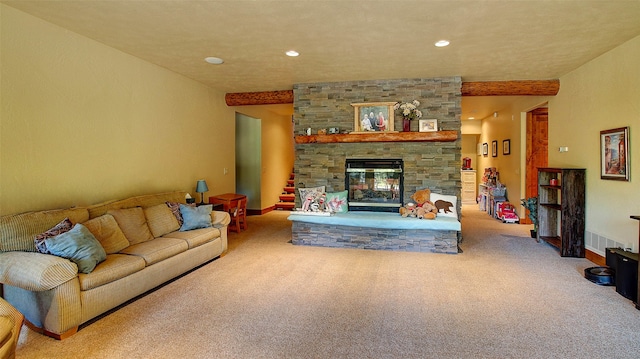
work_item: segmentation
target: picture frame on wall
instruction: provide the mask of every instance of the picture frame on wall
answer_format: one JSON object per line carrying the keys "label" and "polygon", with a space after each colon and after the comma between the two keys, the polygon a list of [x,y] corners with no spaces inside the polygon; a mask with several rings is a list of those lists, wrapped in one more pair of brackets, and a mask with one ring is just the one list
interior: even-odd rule
{"label": "picture frame on wall", "polygon": [[509,155],[510,153],[510,139],[506,139],[508,140],[503,140],[503,155]]}
{"label": "picture frame on wall", "polygon": [[629,181],[630,167],[630,162],[628,149],[629,131],[629,127],[624,127],[601,131],[600,132],[601,179],[608,180]]}
{"label": "picture frame on wall", "polygon": [[373,102],[371,103],[353,103],[350,105],[354,107],[354,131],[351,133],[375,133],[394,132],[394,111],[393,107],[397,102]]}
{"label": "picture frame on wall", "polygon": [[487,143],[483,143],[482,146],[482,154],[483,156],[487,156],[488,154],[488,145]]}
{"label": "picture frame on wall", "polygon": [[495,141],[492,141],[492,157],[497,157],[498,155],[497,144],[497,140],[493,140]]}
{"label": "picture frame on wall", "polygon": [[419,132],[433,132],[438,131],[437,119],[426,119],[422,120],[419,120]]}

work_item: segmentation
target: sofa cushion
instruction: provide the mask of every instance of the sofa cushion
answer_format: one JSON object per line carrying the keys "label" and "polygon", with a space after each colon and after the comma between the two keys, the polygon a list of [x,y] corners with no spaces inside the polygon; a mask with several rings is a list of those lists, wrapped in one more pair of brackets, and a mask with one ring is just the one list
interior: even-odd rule
{"label": "sofa cushion", "polygon": [[107,213],[112,210],[127,208],[140,207],[145,208],[164,203],[167,201],[177,202],[184,201],[187,192],[181,191],[177,191],[173,192],[169,192],[156,194],[142,195],[119,200],[114,200],[90,206],[88,210],[91,219]]}
{"label": "sofa cushion", "polygon": [[45,254],[50,254],[50,251],[47,249],[45,241],[48,238],[54,237],[60,234],[67,232],[73,228],[73,223],[68,219],[70,218],[66,218],[60,222],[50,229],[36,236],[34,242],[38,252]]}
{"label": "sofa cushion", "polygon": [[64,219],[69,218],[72,223],[78,223],[85,222],[89,217],[87,208],[72,208],[70,209],[64,209],[45,211],[22,213],[24,214],[9,215],[0,217],[0,252],[15,251],[24,251],[37,252],[34,242],[35,236],[51,228]]}
{"label": "sofa cushion", "polygon": [[210,227],[212,228],[206,228],[198,229],[187,231],[178,231],[169,233],[163,236],[163,238],[174,238],[183,240],[187,242],[189,249],[194,248],[205,243],[209,242],[214,239],[220,237],[221,234],[218,228]]}
{"label": "sofa cushion", "polygon": [[106,259],[106,253],[98,241],[88,229],[83,224],[76,224],[70,231],[63,233],[51,238],[47,238],[45,242],[48,249],[54,255],[69,259],[78,265],[78,271],[82,273],[90,273],[98,263]]}
{"label": "sofa cushion", "polygon": [[80,289],[83,291],[95,288],[117,280],[144,269],[146,264],[142,257],[123,254],[108,254],[106,260],[96,266],[94,271],[88,274],[79,274]]}
{"label": "sofa cushion", "polygon": [[212,205],[206,205],[197,207],[193,207],[180,204],[180,211],[183,218],[183,223],[179,230],[184,231],[202,228],[207,228],[212,226],[211,211],[212,213]]}
{"label": "sofa cushion", "polygon": [[130,244],[113,216],[109,214],[105,214],[105,215],[95,218],[83,223],[101,244],[107,254],[116,253],[130,245]]}
{"label": "sofa cushion", "polygon": [[166,238],[160,237],[153,240],[132,245],[120,252],[122,253],[142,257],[145,261],[147,266],[158,262],[182,252],[188,250],[188,244],[183,240],[172,238]]}
{"label": "sofa cushion", "polygon": [[144,208],[144,213],[151,232],[154,237],[160,237],[171,232],[176,231],[181,227],[177,219],[174,215],[169,207],[165,204],[160,204],[150,207]]}
{"label": "sofa cushion", "polygon": [[131,245],[151,240],[154,238],[147,224],[145,216],[142,207],[135,207],[123,209],[111,210],[107,213],[112,215]]}

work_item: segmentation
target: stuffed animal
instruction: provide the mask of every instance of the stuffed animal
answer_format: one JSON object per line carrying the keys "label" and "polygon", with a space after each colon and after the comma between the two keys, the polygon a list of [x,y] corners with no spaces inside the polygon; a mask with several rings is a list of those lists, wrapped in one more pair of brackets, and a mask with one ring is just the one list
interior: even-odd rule
{"label": "stuffed animal", "polygon": [[399,213],[400,213],[402,217],[416,217],[416,207],[414,203],[408,203],[403,207],[399,208]]}
{"label": "stuffed animal", "polygon": [[417,211],[417,217],[420,219],[435,219],[437,215],[437,210],[438,210],[434,204],[429,200],[428,200],[419,207]]}
{"label": "stuffed animal", "polygon": [[424,219],[435,219],[437,214],[438,209],[430,200],[430,189],[422,189],[417,191],[413,194],[411,198],[416,202],[418,208],[417,211],[417,218]]}
{"label": "stuffed animal", "polygon": [[415,192],[411,197],[416,203],[411,202],[400,208],[399,211],[402,217],[413,217],[421,219],[436,219],[437,210],[436,206],[429,200],[430,196],[430,189],[423,189]]}

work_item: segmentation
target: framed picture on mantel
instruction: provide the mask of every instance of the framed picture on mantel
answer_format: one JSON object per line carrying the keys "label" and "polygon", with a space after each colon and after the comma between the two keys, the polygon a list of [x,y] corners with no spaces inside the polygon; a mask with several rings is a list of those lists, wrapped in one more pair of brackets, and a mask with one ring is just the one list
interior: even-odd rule
{"label": "framed picture on mantel", "polygon": [[371,103],[354,103],[350,104],[354,107],[354,131],[351,133],[364,133],[387,132],[394,132],[394,112],[393,107],[396,102],[375,102]]}

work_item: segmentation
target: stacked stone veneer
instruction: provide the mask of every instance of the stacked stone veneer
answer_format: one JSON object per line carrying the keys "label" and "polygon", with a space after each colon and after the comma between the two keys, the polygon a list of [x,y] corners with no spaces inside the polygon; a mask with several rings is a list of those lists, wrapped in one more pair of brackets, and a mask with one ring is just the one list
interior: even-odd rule
{"label": "stacked stone veneer", "polygon": [[[383,142],[295,144],[295,187],[308,187],[325,186],[327,192],[345,191],[345,158],[400,158],[404,160],[404,192],[403,203],[411,202],[410,196],[418,189],[429,188],[432,192],[458,196],[457,209],[460,214],[461,168],[461,138],[460,134],[461,94],[461,80],[458,76],[449,78],[407,79],[302,84],[294,85],[294,130],[296,135],[302,135],[308,127],[315,135],[319,129],[337,127],[342,131],[354,131],[354,109],[352,103],[421,101],[419,108],[423,113],[422,119],[437,119],[439,130],[458,130],[458,140],[451,142]],[[375,249],[456,253],[460,234],[452,231],[379,230],[359,227],[314,225],[294,222],[292,229],[294,244]],[[394,125],[395,131],[402,130],[402,117],[395,113]],[[418,131],[419,121],[411,121],[411,131]],[[296,207],[300,207],[300,198],[296,195]]]}
{"label": "stacked stone veneer", "polygon": [[329,247],[351,248],[400,251],[446,253],[453,254],[458,253],[457,231],[446,230],[386,229],[319,224],[297,221],[293,221],[292,230],[292,243],[298,245],[307,245]]}
{"label": "stacked stone veneer", "polygon": [[[438,119],[438,129],[460,131],[461,97],[461,80],[458,76],[449,78],[407,79],[301,84],[294,85],[294,130],[296,135],[300,135],[309,127],[314,135],[320,129],[338,126],[340,130],[354,131],[354,110],[351,103],[382,102],[406,102],[417,100],[421,102],[419,108],[423,113],[422,119]],[[296,187],[326,186],[326,192],[345,191],[345,158],[402,158],[404,162],[404,203],[409,202],[412,194],[418,189],[427,188],[434,192],[460,197],[461,185],[460,167],[461,163],[461,136],[452,142],[399,142],[300,144],[295,145],[295,175]],[[393,124],[396,130],[402,130],[402,117],[397,113]],[[411,121],[411,131],[418,131],[418,121]],[[296,206],[300,208],[300,198],[296,196]]]}

